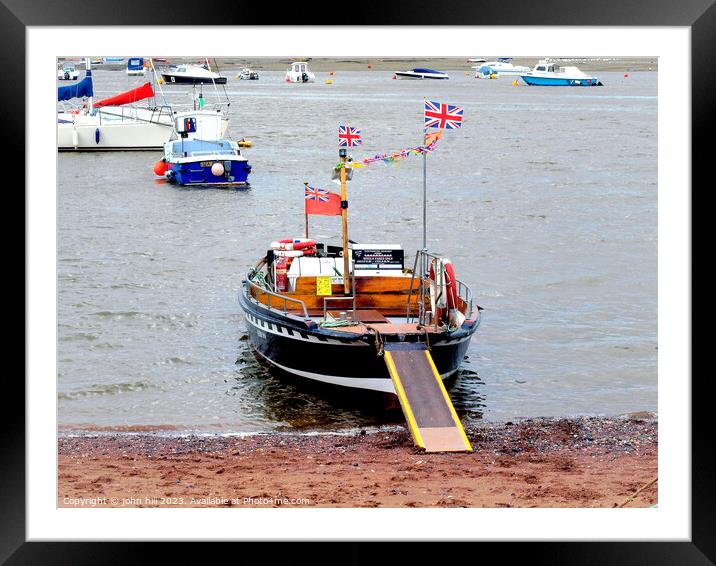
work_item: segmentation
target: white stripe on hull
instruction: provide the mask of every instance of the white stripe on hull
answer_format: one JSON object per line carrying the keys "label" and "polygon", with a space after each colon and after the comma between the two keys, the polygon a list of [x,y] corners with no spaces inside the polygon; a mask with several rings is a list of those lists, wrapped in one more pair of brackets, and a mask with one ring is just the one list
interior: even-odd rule
{"label": "white stripe on hull", "polygon": [[[245,319],[256,328],[261,331],[300,341],[324,344],[331,344],[345,346],[370,346],[365,342],[361,341],[341,342],[343,341],[328,338],[321,340],[311,335],[304,337],[297,331],[293,331],[293,334],[289,334],[288,329],[276,323],[271,323],[273,327],[269,327],[269,323],[250,314],[245,312]],[[452,346],[467,341],[471,340],[471,334],[460,339],[450,339],[436,342],[430,346],[435,347]]]}
{"label": "white stripe on hull", "polygon": [[[292,368],[277,363],[270,359],[257,349],[254,350],[265,359],[270,364],[285,371],[299,376],[305,378],[329,384],[375,391],[396,394],[393,382],[390,378],[353,378],[349,377],[320,374]],[[446,374],[440,374],[442,380],[447,379],[453,372]]]}
{"label": "white stripe on hull", "polygon": [[344,346],[370,346],[366,343],[361,341],[342,342],[338,340],[331,339],[321,340],[311,335],[304,337],[297,331],[293,331],[293,334],[289,334],[288,329],[276,323],[270,323],[272,327],[266,322],[248,313],[244,313],[247,321],[260,331],[300,341],[322,344],[330,344]]}

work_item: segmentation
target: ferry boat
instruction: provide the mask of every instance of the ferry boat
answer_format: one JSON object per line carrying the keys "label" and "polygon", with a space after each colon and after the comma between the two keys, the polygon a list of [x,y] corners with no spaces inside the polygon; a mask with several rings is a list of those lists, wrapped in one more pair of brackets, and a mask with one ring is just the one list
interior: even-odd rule
{"label": "ferry boat", "polygon": [[423,352],[430,352],[434,376],[427,379],[441,382],[455,375],[465,355],[471,338],[479,326],[481,308],[474,303],[471,289],[456,277],[456,271],[448,259],[420,249],[411,264],[401,245],[393,243],[359,244],[348,241],[345,152],[342,148],[341,165],[341,214],[343,218],[343,243],[334,246],[308,238],[284,238],[267,244],[267,250],[247,273],[239,293],[239,302],[244,312],[250,343],[262,360],[291,376],[339,386],[396,394],[388,352],[405,351],[418,352],[424,364]]}
{"label": "ferry boat", "polygon": [[449,79],[449,76],[444,72],[423,68],[415,68],[409,71],[398,71],[393,74],[399,79],[435,79],[442,80]]}
{"label": "ferry boat", "polygon": [[196,110],[188,112],[176,113],[175,117],[176,123],[175,129],[180,138],[164,143],[164,158],[154,166],[154,170],[157,175],[164,176],[169,182],[184,186],[247,186],[251,168],[246,157],[242,155],[238,143],[223,138],[222,119],[221,113],[208,110]]}
{"label": "ferry boat", "polygon": [[167,84],[226,84],[227,78],[220,75],[209,70],[207,66],[185,64],[185,65],[172,66],[166,71],[162,72],[162,77]]}
{"label": "ferry boat", "polygon": [[79,80],[79,72],[76,68],[74,63],[70,62],[65,62],[62,66],[58,71],[57,76],[58,80],[65,80],[70,81]]}
{"label": "ferry boat", "polygon": [[520,75],[522,79],[527,85],[548,86],[603,86],[597,77],[585,74],[576,67],[572,66],[559,67],[553,62],[546,60],[540,60],[531,71]]}

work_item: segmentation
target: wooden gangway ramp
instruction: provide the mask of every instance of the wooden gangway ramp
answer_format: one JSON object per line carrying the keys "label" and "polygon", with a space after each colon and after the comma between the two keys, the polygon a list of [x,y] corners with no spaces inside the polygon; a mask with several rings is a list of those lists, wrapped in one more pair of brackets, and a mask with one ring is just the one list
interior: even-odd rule
{"label": "wooden gangway ramp", "polygon": [[415,444],[429,452],[460,452],[473,451],[471,446],[425,343],[384,343],[384,358]]}

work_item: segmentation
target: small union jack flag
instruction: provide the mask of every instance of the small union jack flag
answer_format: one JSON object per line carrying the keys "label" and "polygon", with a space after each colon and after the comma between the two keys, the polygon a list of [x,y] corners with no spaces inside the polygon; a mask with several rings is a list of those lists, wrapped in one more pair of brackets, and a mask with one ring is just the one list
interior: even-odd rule
{"label": "small union jack flag", "polygon": [[328,202],[329,200],[329,191],[322,189],[311,187],[306,184],[305,191],[305,199],[309,201]]}
{"label": "small union jack flag", "polygon": [[344,146],[351,147],[359,145],[362,143],[361,138],[361,129],[353,128],[349,126],[339,125],[338,132],[339,146]]}
{"label": "small union jack flag", "polygon": [[461,128],[463,116],[463,109],[459,107],[432,101],[425,100],[424,115],[424,128],[430,127],[452,129]]}

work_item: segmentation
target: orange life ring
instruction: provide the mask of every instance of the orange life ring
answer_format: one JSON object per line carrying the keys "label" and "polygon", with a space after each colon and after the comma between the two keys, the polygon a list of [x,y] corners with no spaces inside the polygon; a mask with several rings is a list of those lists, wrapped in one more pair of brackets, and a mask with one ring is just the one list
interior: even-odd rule
{"label": "orange life ring", "polygon": [[447,291],[447,309],[454,309],[458,308],[458,297],[457,284],[453,266],[449,260],[445,259],[443,262],[445,272]]}

